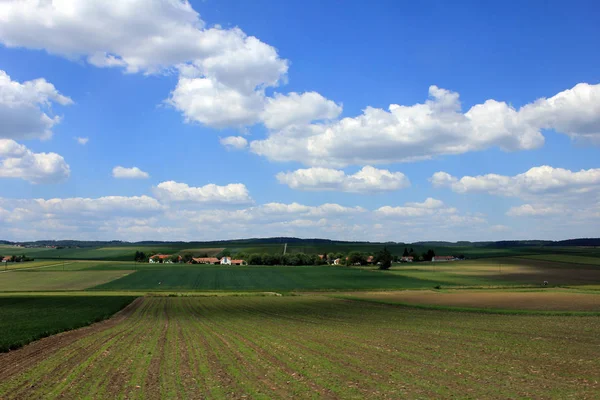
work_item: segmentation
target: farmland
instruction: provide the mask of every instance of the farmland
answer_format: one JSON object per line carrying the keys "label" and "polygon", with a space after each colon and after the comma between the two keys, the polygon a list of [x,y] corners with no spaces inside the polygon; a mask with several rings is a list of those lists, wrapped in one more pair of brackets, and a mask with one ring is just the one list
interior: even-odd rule
{"label": "farmland", "polygon": [[591,398],[598,394],[600,378],[600,318],[593,317],[509,316],[422,310],[348,301],[317,296],[292,297],[146,298],[125,318],[114,323],[106,322],[41,341],[17,351],[0,355],[0,398],[78,398],[83,393],[92,398],[122,397],[131,398],[291,398],[329,397],[334,398],[442,398],[457,395],[478,398],[528,398],[532,397]]}
{"label": "farmland", "polygon": [[375,292],[359,292],[342,294],[341,298],[361,299],[379,301],[385,304],[414,305],[422,305],[440,308],[458,308],[484,310],[504,310],[558,312],[590,312],[600,315],[600,294],[591,292],[558,289],[530,290],[514,290],[446,290],[442,291],[424,290],[414,290]]}
{"label": "farmland", "polygon": [[77,328],[107,318],[131,302],[135,298],[130,296],[94,297],[85,296],[53,297],[14,296],[12,297],[0,297],[0,343],[0,352],[19,347],[34,340],[60,332]]}
{"label": "farmland", "polygon": [[[374,266],[232,266],[189,264],[132,263],[135,251],[159,251],[165,253],[216,254],[222,252],[282,252],[280,243],[247,243],[219,246],[200,243],[82,248],[40,249],[35,261],[5,265],[0,277],[0,328],[4,334],[0,346],[15,347],[50,334],[80,328],[42,339],[0,355],[0,398],[15,398],[127,398],[446,398],[460,396],[472,398],[592,398],[600,388],[600,266],[597,248],[517,248],[455,247],[447,253],[466,250],[480,258],[444,263],[422,262],[395,264],[386,272]],[[289,244],[287,252],[329,251],[319,243]],[[376,251],[379,245],[357,244],[362,251]],[[114,317],[89,325],[116,312],[137,297],[132,303]]]}
{"label": "farmland", "polygon": [[242,267],[197,266],[167,268],[143,269],[117,280],[110,281],[94,288],[100,290],[176,290],[180,291],[197,290],[203,291],[210,290],[255,290],[259,291],[278,290],[283,291],[306,290],[364,289],[381,288],[422,288],[435,286],[438,282],[362,269],[326,266],[284,267],[279,266],[269,267],[256,266]]}
{"label": "farmland", "polygon": [[115,271],[47,271],[46,270],[17,271],[0,274],[0,292],[13,291],[37,291],[60,290],[83,290],[119,278],[132,272],[119,270]]}

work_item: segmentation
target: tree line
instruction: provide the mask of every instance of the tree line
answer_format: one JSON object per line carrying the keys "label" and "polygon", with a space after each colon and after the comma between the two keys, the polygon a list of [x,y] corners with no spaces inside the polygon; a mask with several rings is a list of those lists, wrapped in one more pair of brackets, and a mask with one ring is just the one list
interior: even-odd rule
{"label": "tree line", "polygon": [[11,258],[7,261],[10,262],[21,262],[34,261],[34,258],[29,257],[23,254],[23,255],[2,256],[0,254],[0,259],[4,259],[4,257],[9,257]]}

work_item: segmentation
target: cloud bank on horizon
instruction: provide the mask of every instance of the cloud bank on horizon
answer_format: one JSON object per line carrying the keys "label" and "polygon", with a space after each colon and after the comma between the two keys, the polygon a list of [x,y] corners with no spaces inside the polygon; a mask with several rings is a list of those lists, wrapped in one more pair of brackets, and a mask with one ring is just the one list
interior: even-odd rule
{"label": "cloud bank on horizon", "polygon": [[[100,0],[49,1],[25,0],[0,2],[0,47],[2,57],[17,60],[33,55],[45,61],[23,73],[0,61],[0,177],[19,189],[0,199],[0,220],[5,226],[5,239],[23,240],[49,238],[202,240],[281,235],[343,239],[412,241],[429,239],[462,240],[520,238],[560,238],[597,235],[595,228],[600,220],[600,83],[553,80],[548,86],[561,89],[544,95],[520,93],[520,107],[479,93],[464,106],[456,87],[443,88],[429,82],[427,96],[384,106],[373,96],[329,99],[311,86],[302,91],[295,86],[294,59],[283,57],[278,48],[244,32],[243,20],[230,28],[204,22],[197,10],[211,5],[180,0],[129,0],[108,3]],[[162,100],[143,114],[148,123],[129,124],[126,117],[107,114],[106,118],[128,128],[97,133],[89,110],[107,105],[105,98],[83,95],[59,68],[97,77],[100,85],[115,78],[109,71],[117,70],[128,89]],[[162,125],[165,113],[179,113],[180,121]],[[319,80],[321,91],[339,92],[337,85]],[[278,46],[293,55],[293,41],[282,40]],[[114,149],[121,146],[130,149],[127,158]],[[85,185],[87,174],[94,177],[95,187]],[[348,100],[362,109],[344,109]],[[143,143],[161,137],[160,145]],[[467,167],[460,164],[461,157],[469,157]]]}

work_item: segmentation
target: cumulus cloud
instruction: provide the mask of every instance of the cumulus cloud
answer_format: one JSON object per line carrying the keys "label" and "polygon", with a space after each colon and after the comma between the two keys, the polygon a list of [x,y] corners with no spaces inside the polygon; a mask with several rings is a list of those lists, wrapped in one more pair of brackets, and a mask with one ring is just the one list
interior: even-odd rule
{"label": "cumulus cloud", "polygon": [[512,207],[508,210],[506,214],[510,216],[542,216],[555,215],[561,213],[561,209],[557,209],[552,207],[541,205],[537,205],[525,204],[520,206]]}
{"label": "cumulus cloud", "polygon": [[511,207],[506,214],[513,217],[536,216],[570,215],[570,218],[590,219],[597,215],[600,203],[600,169],[592,169],[576,171],[560,168],[555,168],[546,165],[532,168],[525,172],[514,176],[507,176],[495,174],[489,174],[477,176],[465,176],[459,179],[445,172],[437,172],[430,179],[434,187],[447,187],[458,193],[486,193],[494,195],[520,198],[528,203],[522,205]]}
{"label": "cumulus cloud", "polygon": [[400,172],[391,172],[388,170],[375,168],[371,166],[365,166],[355,174],[347,175],[344,171],[332,169],[316,167],[305,169],[301,169],[291,172],[279,172],[276,177],[280,183],[288,185],[290,188],[302,190],[329,190],[356,193],[368,193],[390,191],[398,190],[410,186],[410,182],[406,176]]}
{"label": "cumulus cloud", "polygon": [[143,171],[137,167],[128,168],[120,166],[115,166],[112,171],[112,177],[119,179],[145,179],[149,178],[149,174]]}
{"label": "cumulus cloud", "polygon": [[298,93],[292,92],[286,95],[276,93],[274,97],[266,99],[266,105],[261,117],[266,127],[273,130],[279,130],[291,125],[302,124],[306,124],[318,120],[328,120],[336,118],[342,113],[342,107],[334,102],[325,98],[320,94],[316,92],[312,92]]}
{"label": "cumulus cloud", "polygon": [[257,122],[263,106],[264,96],[261,91],[253,91],[245,93],[225,85],[213,79],[205,78],[191,78],[181,77],[167,102],[178,110],[182,112],[187,122],[198,122],[215,128],[236,127],[240,128]]}
{"label": "cumulus cloud", "polygon": [[448,187],[458,193],[484,192],[496,195],[522,197],[539,194],[556,194],[563,195],[569,192],[582,194],[600,186],[600,168],[576,171],[560,168],[555,168],[545,165],[544,166],[534,167],[523,173],[513,176],[507,176],[495,174],[489,174],[477,176],[465,176],[459,179],[445,172],[436,172],[430,179],[434,187]]}
{"label": "cumulus cloud", "polygon": [[58,217],[62,218],[75,217],[82,215],[101,218],[108,214],[122,215],[124,213],[134,213],[155,212],[163,210],[164,206],[159,203],[156,199],[148,196],[134,196],[130,197],[122,196],[105,196],[97,198],[79,198],[23,199],[0,199],[0,206],[12,209],[15,213],[14,217],[20,220],[44,217],[53,218]]}
{"label": "cumulus cloud", "polygon": [[84,137],[75,137],[75,141],[76,140],[78,144],[82,145],[86,145],[88,143],[89,139],[90,138]]}
{"label": "cumulus cloud", "polygon": [[284,80],[288,69],[288,61],[280,58],[275,48],[244,32],[238,28],[224,29],[217,26],[208,28],[187,0],[125,0],[117,2],[108,2],[100,0],[77,0],[66,2],[42,2],[35,0],[27,0],[22,2],[0,2],[0,42],[10,47],[23,47],[41,49],[71,58],[82,57],[90,64],[104,68],[122,68],[129,73],[141,72],[149,74],[171,71],[179,72],[179,82],[166,102],[182,112],[187,122],[197,122],[216,128],[234,126],[241,127],[257,122],[264,105],[264,88],[276,86]]}
{"label": "cumulus cloud", "polygon": [[523,107],[520,112],[525,120],[534,125],[546,129],[552,129],[560,133],[566,134],[573,139],[600,145],[600,84],[592,85],[585,83],[580,83],[572,88],[559,93],[552,97],[540,99]]}
{"label": "cumulus cloud", "polygon": [[543,129],[554,129],[575,138],[596,138],[600,128],[600,94],[600,85],[580,84],[549,99],[542,99],[524,106],[517,110],[506,103],[490,99],[462,113],[458,94],[432,85],[429,89],[429,99],[423,103],[408,106],[393,104],[386,109],[367,107],[361,115],[323,124],[307,124],[302,127],[271,132],[266,139],[253,141],[250,145],[252,151],[275,161],[296,161],[315,166],[338,166],[416,161],[443,155],[454,155],[496,147],[506,151],[526,150],[538,148],[544,144]]}
{"label": "cumulus cloud", "polygon": [[63,157],[55,153],[35,153],[23,145],[19,144],[13,140],[7,139],[0,139],[0,177],[7,178],[18,178],[26,180],[32,183],[56,183],[67,179],[70,175],[70,167],[65,161]]}
{"label": "cumulus cloud", "polygon": [[245,185],[240,183],[236,183],[220,186],[211,183],[201,187],[192,187],[184,183],[180,183],[173,181],[167,181],[159,184],[153,189],[154,193],[161,201],[168,202],[205,203],[206,204],[244,204],[251,203],[252,199]]}
{"label": "cumulus cloud", "polygon": [[230,150],[240,150],[245,149],[248,145],[248,140],[241,136],[228,136],[230,137],[220,138],[220,144]]}
{"label": "cumulus cloud", "polygon": [[447,208],[441,200],[431,198],[427,198],[424,202],[420,203],[416,202],[411,202],[407,203],[403,206],[384,206],[379,208],[374,212],[380,216],[387,217],[412,218],[415,217],[422,217],[438,215],[447,215],[454,214],[458,211],[454,208],[448,207]]}
{"label": "cumulus cloud", "polygon": [[[51,115],[51,107],[53,103],[64,105],[73,104],[71,99],[59,93],[53,85],[42,78],[21,83],[13,81],[5,71],[0,70],[0,122],[0,138],[17,139],[28,139],[37,138],[46,139],[52,137],[52,127],[60,122],[60,117]],[[0,3],[0,14],[4,3]]]}

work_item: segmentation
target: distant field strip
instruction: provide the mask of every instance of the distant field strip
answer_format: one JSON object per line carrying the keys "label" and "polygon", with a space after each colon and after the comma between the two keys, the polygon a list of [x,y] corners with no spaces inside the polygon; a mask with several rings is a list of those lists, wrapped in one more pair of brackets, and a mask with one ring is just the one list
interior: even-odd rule
{"label": "distant field strip", "polygon": [[600,294],[588,293],[575,293],[566,291],[526,292],[496,291],[473,291],[461,290],[445,292],[429,291],[430,290],[412,291],[383,292],[364,292],[348,293],[350,296],[363,299],[379,300],[393,303],[440,306],[461,307],[483,309],[527,310],[550,311],[589,311],[600,312]]}
{"label": "distant field strip", "polygon": [[518,258],[523,258],[539,260],[552,261],[565,263],[580,264],[584,264],[595,265],[600,266],[600,257],[585,256],[581,255],[561,254],[545,254],[541,255],[522,256]]}
{"label": "distant field strip", "polygon": [[152,269],[144,270],[142,266],[139,271],[116,280],[100,285],[94,289],[103,290],[230,290],[242,291],[246,290],[277,291],[343,289],[353,290],[379,288],[432,288],[439,282],[373,271],[342,267],[262,267],[252,266],[248,267],[178,266],[173,267],[164,267],[160,269]]}
{"label": "distant field strip", "polygon": [[0,292],[7,291],[39,291],[62,290],[82,290],[114,280],[130,274],[133,271],[124,271],[120,270],[114,271],[47,271],[43,270],[17,271],[0,274]]}
{"label": "distant field strip", "polygon": [[39,297],[29,296],[19,297],[15,296],[9,297],[0,297],[0,352],[19,347],[32,341],[53,334],[87,325],[107,318],[130,303],[136,297],[128,296],[92,297],[71,295],[70,297],[55,297],[49,296]]}
{"label": "distant field strip", "polygon": [[43,398],[172,398],[189,399],[212,398],[508,398],[595,398],[600,390],[600,318],[594,317],[507,316],[406,309],[320,297],[146,298],[130,317],[117,324],[101,323],[94,329],[84,328],[85,336],[76,331],[45,339],[17,351],[0,355],[0,399]]}

